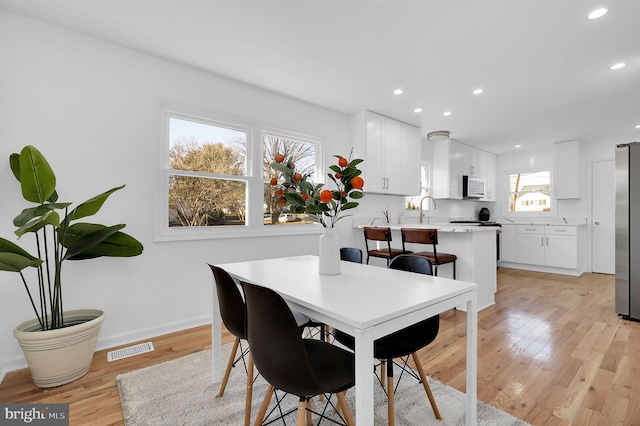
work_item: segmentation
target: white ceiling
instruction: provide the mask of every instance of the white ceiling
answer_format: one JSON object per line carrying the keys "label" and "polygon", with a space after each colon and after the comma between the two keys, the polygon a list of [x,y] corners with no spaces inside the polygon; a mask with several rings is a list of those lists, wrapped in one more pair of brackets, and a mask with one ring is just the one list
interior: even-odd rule
{"label": "white ceiling", "polygon": [[[587,140],[627,135],[640,141],[640,59],[640,0],[301,0],[0,0],[0,8],[143,52],[149,53],[349,114],[367,109],[422,127],[423,134],[436,130],[450,130],[454,139],[497,153],[513,151],[516,143],[525,148],[574,139]],[[610,12],[599,20],[586,20],[588,12],[606,6]],[[624,61],[627,67],[612,72],[609,66]],[[476,87],[485,89],[482,95],[471,94]],[[399,96],[392,93],[398,87],[405,91]],[[452,116],[444,117],[443,111],[452,111]],[[423,108],[421,113],[413,113],[415,107]]]}

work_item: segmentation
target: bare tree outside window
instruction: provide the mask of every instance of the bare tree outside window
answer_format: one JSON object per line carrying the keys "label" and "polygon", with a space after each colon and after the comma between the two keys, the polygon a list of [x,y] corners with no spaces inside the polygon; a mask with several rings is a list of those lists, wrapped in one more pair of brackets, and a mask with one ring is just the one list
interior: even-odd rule
{"label": "bare tree outside window", "polygon": [[513,173],[509,175],[509,212],[543,212],[550,211],[550,171],[533,172]]}
{"label": "bare tree outside window", "polygon": [[[246,225],[246,205],[247,183],[241,179],[233,179],[245,175],[246,165],[246,134],[232,129],[227,129],[207,124],[172,118],[169,125],[177,130],[171,134],[169,157],[170,166],[169,183],[169,226],[190,226]],[[189,136],[178,136],[185,132],[191,132]]]}
{"label": "bare tree outside window", "polygon": [[263,164],[264,186],[264,224],[315,223],[313,220],[304,215],[290,213],[277,203],[276,189],[269,183],[273,177],[278,180],[282,177],[277,172],[270,167],[271,163],[275,162],[276,155],[280,154],[287,158],[292,158],[297,170],[302,174],[312,176],[312,180],[318,181],[318,176],[313,176],[316,170],[316,165],[317,147],[315,143],[294,140],[289,138],[267,134],[263,136]]}

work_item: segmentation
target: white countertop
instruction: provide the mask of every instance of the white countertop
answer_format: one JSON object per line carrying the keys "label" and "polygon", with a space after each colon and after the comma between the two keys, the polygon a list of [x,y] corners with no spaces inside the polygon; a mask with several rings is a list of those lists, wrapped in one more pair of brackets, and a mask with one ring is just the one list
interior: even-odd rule
{"label": "white countertop", "polygon": [[382,225],[378,224],[372,225],[359,225],[354,228],[361,228],[368,226],[388,227],[392,230],[396,230],[398,231],[402,228],[415,228],[436,229],[440,232],[495,232],[500,229],[499,227],[464,224],[438,223],[424,224],[406,223],[408,224],[386,224]]}

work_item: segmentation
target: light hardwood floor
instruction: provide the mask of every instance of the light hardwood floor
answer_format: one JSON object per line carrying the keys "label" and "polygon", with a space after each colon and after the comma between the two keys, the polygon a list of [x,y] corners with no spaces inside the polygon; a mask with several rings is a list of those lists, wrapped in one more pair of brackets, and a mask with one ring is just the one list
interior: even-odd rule
{"label": "light hardwood floor", "polygon": [[[640,425],[640,323],[621,320],[614,313],[614,276],[589,273],[574,277],[500,268],[498,274],[497,304],[479,313],[478,398],[534,425]],[[0,403],[70,403],[71,425],[123,425],[115,378],[119,374],[210,348],[211,344],[211,326],[204,326],[151,339],[156,351],[109,363],[105,360],[107,351],[96,352],[91,370],[85,377],[62,387],[46,390],[35,388],[26,370],[8,373],[0,387]],[[420,354],[428,375],[463,392],[465,383],[465,313],[451,310],[442,314],[441,329],[437,339]],[[226,332],[223,341],[232,341]]]}

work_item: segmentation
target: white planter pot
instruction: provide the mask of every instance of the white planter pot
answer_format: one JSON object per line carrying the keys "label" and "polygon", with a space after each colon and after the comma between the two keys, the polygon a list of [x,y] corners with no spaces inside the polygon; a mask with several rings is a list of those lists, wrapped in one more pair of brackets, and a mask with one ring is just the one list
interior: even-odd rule
{"label": "white planter pot", "polygon": [[37,331],[40,327],[37,319],[24,322],[17,326],[13,333],[21,346],[35,384],[42,389],[62,385],[78,379],[87,373],[91,365],[100,329],[105,317],[104,311],[93,309],[66,311],[64,315],[65,324],[73,324],[57,330]]}

